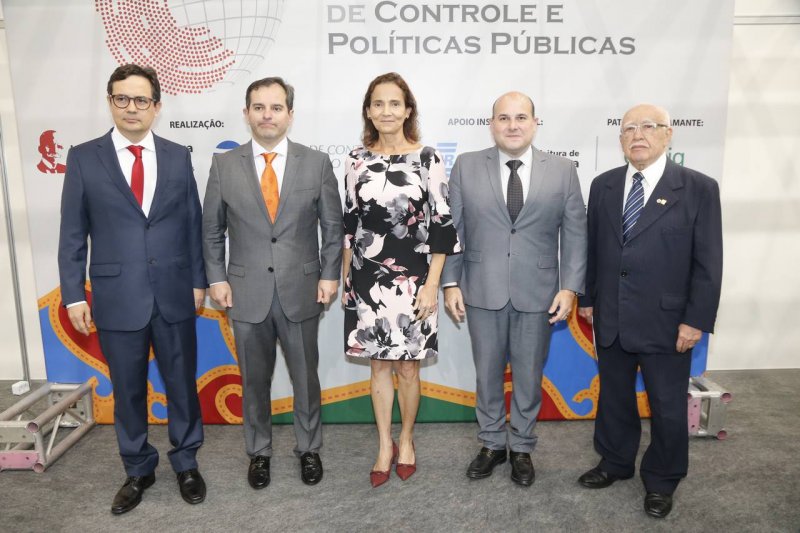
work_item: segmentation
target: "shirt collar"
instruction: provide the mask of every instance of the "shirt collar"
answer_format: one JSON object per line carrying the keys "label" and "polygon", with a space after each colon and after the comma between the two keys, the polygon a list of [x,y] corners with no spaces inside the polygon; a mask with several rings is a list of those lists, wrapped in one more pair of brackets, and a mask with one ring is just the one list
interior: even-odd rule
{"label": "shirt collar", "polygon": [[[127,149],[127,147],[134,144],[126,138],[114,127],[111,133],[111,138],[116,152]],[[150,129],[144,138],[138,143],[136,145],[141,146],[146,150],[155,151],[154,135]]]}
{"label": "shirt collar", "polygon": [[532,163],[533,151],[530,145],[525,152],[519,157],[513,157],[498,148],[500,162],[501,166],[505,166],[508,161],[516,159],[522,162],[523,166],[530,168]]}
{"label": "shirt collar", "polygon": [[626,175],[626,181],[632,179],[632,176],[637,172],[641,172],[644,177],[644,181],[649,185],[653,185],[659,181],[664,172],[666,165],[666,153],[663,153],[658,159],[649,166],[640,171],[636,169],[633,165],[629,163]]}
{"label": "shirt collar", "polygon": [[[276,153],[280,156],[285,158],[287,156],[288,148],[288,140],[285,136],[270,152]],[[270,153],[253,138],[251,144],[252,145],[253,155],[254,159],[262,158],[262,153]]]}

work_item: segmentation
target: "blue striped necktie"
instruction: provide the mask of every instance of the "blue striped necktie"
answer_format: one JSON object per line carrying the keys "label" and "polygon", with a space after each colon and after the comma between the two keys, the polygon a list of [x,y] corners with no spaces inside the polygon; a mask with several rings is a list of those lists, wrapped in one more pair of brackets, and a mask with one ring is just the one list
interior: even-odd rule
{"label": "blue striped necktie", "polygon": [[639,171],[633,175],[633,184],[629,192],[627,200],[624,207],[622,228],[623,230],[623,243],[626,243],[630,234],[638,219],[644,206],[644,191],[642,183],[643,176]]}

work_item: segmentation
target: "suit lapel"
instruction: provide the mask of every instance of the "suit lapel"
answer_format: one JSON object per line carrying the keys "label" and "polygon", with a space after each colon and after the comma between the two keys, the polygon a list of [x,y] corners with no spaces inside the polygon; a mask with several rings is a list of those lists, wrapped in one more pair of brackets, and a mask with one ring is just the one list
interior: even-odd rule
{"label": "suit lapel", "polygon": [[511,222],[506,203],[503,196],[502,187],[499,171],[499,152],[496,147],[489,150],[486,161],[487,169],[487,174],[489,177],[490,184],[497,202],[509,223]]}
{"label": "suit lapel", "polygon": [[106,175],[132,205],[137,210],[144,216],[144,213],[125,178],[120,166],[113,142],[111,138],[110,132],[100,139],[97,145],[98,156],[102,164],[106,171]]}
{"label": "suit lapel", "polygon": [[257,176],[253,156],[252,140],[239,148],[240,152],[242,167],[242,175],[245,182],[245,189],[249,190],[259,207],[263,215],[270,224],[272,223],[264,201],[260,185],[260,176]]}
{"label": "suit lapel", "polygon": [[532,147],[531,170],[529,184],[529,191],[522,208],[518,216],[517,220],[521,219],[527,211],[534,209],[529,205],[533,204],[542,186],[543,178],[546,174],[546,158],[542,152]]}
{"label": "suit lapel", "polygon": [[279,205],[276,215],[276,222],[282,211],[285,201],[294,189],[297,179],[295,178],[299,164],[299,160],[300,156],[294,142],[288,141],[287,155],[283,178],[281,185]]}
{"label": "suit lapel", "polygon": [[676,191],[683,188],[683,183],[678,174],[675,164],[668,160],[663,175],[654,189],[651,194],[628,238],[628,243],[635,238],[673,207],[678,202],[679,196]]}
{"label": "suit lapel", "polygon": [[606,207],[606,213],[612,228],[621,246],[623,245],[622,230],[623,199],[626,171],[626,167],[621,167],[620,170],[607,185],[608,190],[606,192],[608,199],[604,203]]}
{"label": "suit lapel", "polygon": [[157,180],[153,198],[147,218],[152,220],[158,208],[162,202],[162,197],[167,186],[170,176],[170,172],[168,166],[171,160],[168,155],[168,148],[161,138],[154,135],[154,143],[156,151]]}

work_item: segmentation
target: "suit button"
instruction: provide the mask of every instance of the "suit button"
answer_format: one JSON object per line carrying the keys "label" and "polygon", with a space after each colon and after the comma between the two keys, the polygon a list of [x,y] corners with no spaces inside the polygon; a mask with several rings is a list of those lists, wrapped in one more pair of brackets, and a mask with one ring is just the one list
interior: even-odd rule
{"label": "suit button", "polygon": [[274,271],[273,267],[268,267],[268,271],[272,273],[273,271],[274,273]]}
{"label": "suit button", "polygon": [[145,227],[147,228],[145,229],[150,229],[150,223],[146,223]]}
{"label": "suit button", "polygon": [[152,265],[156,264],[156,260],[152,258],[151,257],[148,261],[149,264]]}
{"label": "suit button", "polygon": [[276,243],[277,241],[277,239],[276,238],[272,238],[271,241],[272,243]]}
{"label": "suit button", "polygon": [[620,276],[623,278],[627,277],[628,273],[628,272],[623,270],[622,272],[621,270]]}
{"label": "suit button", "polygon": [[511,232],[513,234],[517,233],[516,232],[516,229],[512,229]]}

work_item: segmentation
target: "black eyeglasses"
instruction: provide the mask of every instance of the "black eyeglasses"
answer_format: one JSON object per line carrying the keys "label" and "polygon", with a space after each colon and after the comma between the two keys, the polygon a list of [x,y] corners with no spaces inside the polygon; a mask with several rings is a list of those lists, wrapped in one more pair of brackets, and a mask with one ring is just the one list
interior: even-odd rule
{"label": "black eyeglasses", "polygon": [[127,109],[131,101],[133,101],[136,109],[145,110],[149,108],[154,101],[152,98],[140,96],[134,97],[130,97],[126,95],[109,95],[110,99],[115,106],[121,109]]}

